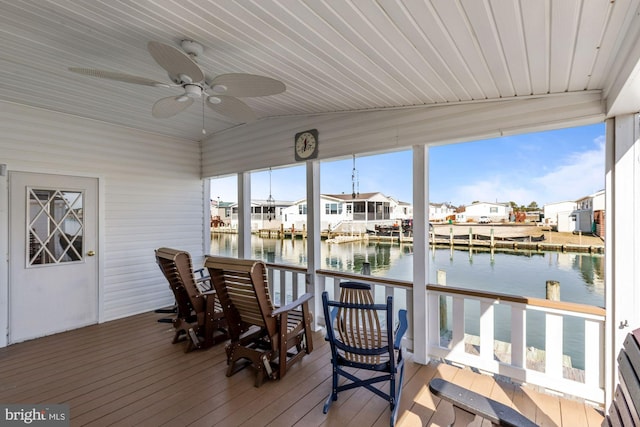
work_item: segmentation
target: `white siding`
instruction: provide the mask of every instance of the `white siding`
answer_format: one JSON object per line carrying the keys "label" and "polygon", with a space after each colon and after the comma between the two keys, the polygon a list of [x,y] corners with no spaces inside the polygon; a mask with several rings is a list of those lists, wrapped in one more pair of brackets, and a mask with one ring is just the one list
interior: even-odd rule
{"label": "white siding", "polygon": [[203,177],[211,177],[286,165],[294,164],[293,142],[294,135],[303,130],[316,128],[319,132],[319,159],[349,158],[353,153],[376,153],[408,149],[415,145],[470,141],[527,132],[532,132],[601,122],[604,118],[600,94],[596,92],[566,94],[552,97],[438,106],[348,113],[338,113],[304,117],[286,117],[265,119],[249,126],[241,126],[215,135],[203,142]]}
{"label": "white siding", "polygon": [[[2,125],[0,140],[0,163],[7,164],[9,170],[92,176],[99,177],[102,190],[100,235],[102,252],[98,254],[103,274],[100,299],[103,321],[151,310],[172,303],[173,298],[165,280],[155,262],[153,250],[160,246],[171,246],[190,250],[197,264],[202,262],[204,239],[204,211],[203,183],[200,177],[200,148],[197,143],[110,125],[100,122],[18,105],[0,102],[0,121]],[[3,277],[0,287],[0,312],[6,312],[6,293],[8,288]],[[6,230],[7,219],[0,210],[0,226]],[[6,206],[7,201],[4,197],[0,203]],[[0,180],[0,184],[6,185],[6,180]],[[7,193],[0,191],[0,198]]]}

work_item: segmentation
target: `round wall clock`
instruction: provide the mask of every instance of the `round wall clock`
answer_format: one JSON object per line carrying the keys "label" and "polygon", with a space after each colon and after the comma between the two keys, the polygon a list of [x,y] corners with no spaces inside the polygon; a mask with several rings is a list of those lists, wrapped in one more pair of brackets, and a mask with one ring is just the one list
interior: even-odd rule
{"label": "round wall clock", "polygon": [[318,131],[315,129],[304,131],[296,134],[294,140],[294,147],[295,159],[299,161],[303,161],[317,157],[318,151]]}

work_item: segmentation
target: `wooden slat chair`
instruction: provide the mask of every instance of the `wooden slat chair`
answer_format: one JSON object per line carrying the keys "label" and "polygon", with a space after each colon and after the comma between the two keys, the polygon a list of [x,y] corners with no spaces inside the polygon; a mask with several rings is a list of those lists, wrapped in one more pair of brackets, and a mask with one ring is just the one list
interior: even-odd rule
{"label": "wooden slat chair", "polygon": [[[274,307],[268,288],[267,272],[265,264],[260,261],[210,256],[206,258],[205,266],[208,270],[213,285],[220,299],[226,318],[230,336],[230,343],[226,346],[228,367],[227,377],[248,365],[253,366],[257,371],[255,382],[256,388],[261,385],[265,377],[275,379],[284,377],[290,366],[312,351],[311,318],[308,302],[314,295],[309,293],[286,305],[279,308]],[[242,360],[249,361],[237,367],[235,363]]]}
{"label": "wooden slat chair", "polygon": [[[331,346],[332,368],[332,390],[323,408],[323,413],[327,413],[332,402],[337,400],[339,392],[358,387],[364,387],[389,402],[391,412],[390,421],[392,427],[395,423],[401,395],[404,372],[404,361],[402,353],[401,342],[408,325],[406,310],[399,310],[398,316],[399,324],[394,335],[393,326],[393,299],[389,295],[386,304],[374,304],[370,285],[356,282],[342,282],[340,286],[340,301],[329,301],[327,291],[322,293],[323,310],[327,325],[327,339]],[[345,368],[359,369],[377,372],[373,378],[360,379]],[[372,384],[389,381],[389,392],[387,393]],[[338,384],[340,376],[350,381],[342,385]],[[384,323],[379,319],[383,315]]]}
{"label": "wooden slat chair", "polygon": [[202,293],[201,289],[208,287],[209,277],[205,276],[195,277],[190,254],[180,250],[163,247],[155,251],[156,260],[161,270],[169,283],[176,301],[177,311],[173,324],[175,332],[173,344],[186,338],[188,343],[184,352],[189,352],[195,348],[200,349],[207,348],[228,338],[222,307],[213,289]]}
{"label": "wooden slat chair", "polygon": [[602,426],[640,426],[640,329],[637,329],[628,334],[624,342],[623,347],[618,356],[618,375],[619,383],[615,391],[613,400],[609,407],[609,411],[602,423]]}

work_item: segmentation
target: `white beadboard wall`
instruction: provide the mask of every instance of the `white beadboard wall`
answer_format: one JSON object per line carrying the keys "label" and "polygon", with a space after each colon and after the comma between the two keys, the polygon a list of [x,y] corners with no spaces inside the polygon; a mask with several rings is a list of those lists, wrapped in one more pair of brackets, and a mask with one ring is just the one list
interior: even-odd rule
{"label": "white beadboard wall", "polygon": [[[201,262],[205,243],[203,182],[200,178],[200,145],[194,142],[152,134],[91,120],[15,104],[0,102],[0,163],[8,164],[8,170],[82,175],[99,177],[103,188],[103,221],[100,225],[103,251],[100,257],[103,274],[101,322],[151,310],[172,303],[173,297],[166,282],[155,262],[153,249],[163,245],[189,250],[197,261]],[[6,309],[7,275],[3,272],[0,301]],[[6,205],[6,188],[0,194],[2,205]]]}
{"label": "white beadboard wall", "polygon": [[349,157],[353,154],[371,154],[406,149],[415,145],[463,142],[509,135],[596,123],[604,120],[604,105],[600,91],[582,91],[554,96],[514,98],[500,101],[468,103],[426,107],[373,111],[327,114],[308,117],[287,117],[264,119],[250,126],[241,126],[215,135],[203,142],[203,177],[221,176],[234,173],[294,164],[293,144],[294,136],[299,131],[315,128],[319,130],[319,160]]}

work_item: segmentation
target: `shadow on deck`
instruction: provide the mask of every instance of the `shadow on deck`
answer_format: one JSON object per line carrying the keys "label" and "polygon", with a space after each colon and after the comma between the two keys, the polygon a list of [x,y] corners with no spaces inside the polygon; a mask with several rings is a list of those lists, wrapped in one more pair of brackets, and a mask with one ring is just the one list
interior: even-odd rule
{"label": "shadow on deck", "polygon": [[[292,426],[349,426],[386,426],[390,422],[387,403],[365,390],[342,392],[327,415],[322,413],[322,406],[330,390],[330,361],[329,348],[321,334],[315,334],[314,351],[291,369],[283,380],[268,382],[259,388],[253,387],[253,371],[244,370],[229,378],[225,376],[226,362],[223,343],[203,351],[183,353],[184,343],[172,345],[173,332],[170,324],[155,322],[162,315],[147,313],[26,342],[0,349],[0,403],[44,404],[67,403],[71,409],[71,425],[200,426]],[[413,362],[410,353],[405,366],[405,380],[397,426],[446,425],[454,414],[450,405],[431,395],[428,389],[429,379],[439,376],[505,403],[541,425],[576,426],[599,426],[603,417],[597,410],[585,404],[540,393],[528,388],[497,381],[490,377],[444,364],[419,365]]]}

